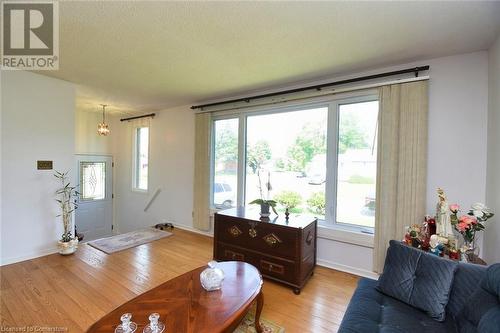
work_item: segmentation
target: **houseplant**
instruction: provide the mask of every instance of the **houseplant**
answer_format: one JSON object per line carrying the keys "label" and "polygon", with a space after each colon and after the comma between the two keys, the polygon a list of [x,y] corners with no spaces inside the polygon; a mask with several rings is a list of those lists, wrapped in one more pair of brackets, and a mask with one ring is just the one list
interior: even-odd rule
{"label": "houseplant", "polygon": [[61,183],[61,187],[55,192],[56,196],[56,201],[60,205],[61,213],[56,217],[62,217],[63,229],[63,233],[61,238],[58,242],[59,254],[66,255],[73,254],[76,250],[78,246],[78,238],[74,237],[71,228],[71,221],[72,215],[77,206],[73,199],[77,197],[78,193],[76,187],[72,186],[68,180],[68,172],[62,172],[55,171],[54,175]]}
{"label": "houseplant", "polygon": [[495,214],[482,203],[474,203],[471,207],[467,214],[460,216],[458,214],[460,210],[460,206],[457,204],[453,204],[449,206],[451,212],[450,217],[451,223],[456,231],[457,231],[462,235],[464,242],[463,249],[462,251],[475,253],[476,249],[475,240],[476,232],[481,231],[485,229],[485,222]]}
{"label": "houseplant", "polygon": [[268,172],[268,179],[265,185],[267,191],[267,195],[265,198],[263,192],[261,176],[261,170],[257,170],[258,179],[259,183],[258,183],[260,195],[260,198],[252,201],[248,204],[256,204],[260,205],[261,209],[260,214],[262,218],[268,218],[270,215],[270,207],[277,216],[278,214],[275,208],[278,203],[274,200],[269,199],[270,197],[270,192],[272,188],[270,180],[270,172]]}

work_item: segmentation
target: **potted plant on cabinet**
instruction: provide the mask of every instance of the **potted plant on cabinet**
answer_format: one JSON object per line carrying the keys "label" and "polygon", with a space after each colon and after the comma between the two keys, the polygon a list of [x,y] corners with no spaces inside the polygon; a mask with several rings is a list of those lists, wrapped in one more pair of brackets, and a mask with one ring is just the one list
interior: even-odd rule
{"label": "potted plant on cabinet", "polygon": [[265,184],[267,191],[267,199],[264,198],[262,186],[261,176],[261,172],[260,170],[257,172],[259,184],[260,199],[254,200],[248,204],[256,204],[260,205],[261,209],[260,214],[261,218],[268,218],[270,215],[270,207],[277,216],[278,214],[275,208],[278,203],[274,200],[269,199],[270,197],[270,192],[272,188],[270,180],[270,172],[268,172],[268,179]]}
{"label": "potted plant on cabinet", "polygon": [[61,183],[61,187],[56,192],[56,200],[60,206],[61,212],[57,217],[62,217],[63,227],[63,233],[61,238],[58,242],[59,253],[62,255],[68,255],[72,254],[77,250],[78,244],[78,238],[74,237],[71,230],[71,217],[77,206],[73,199],[77,197],[78,193],[73,185],[72,187],[69,181],[67,181],[68,176],[68,172],[62,172],[55,171],[54,175]]}

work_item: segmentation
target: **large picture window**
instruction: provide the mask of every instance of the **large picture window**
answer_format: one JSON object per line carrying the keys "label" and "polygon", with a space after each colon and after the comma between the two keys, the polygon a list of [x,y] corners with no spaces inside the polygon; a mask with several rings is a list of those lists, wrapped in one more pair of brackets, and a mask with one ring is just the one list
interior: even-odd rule
{"label": "large picture window", "polygon": [[[376,96],[365,96],[332,101],[317,105],[251,112],[242,112],[229,118],[214,116],[213,128],[212,201],[213,207],[218,209],[244,205],[262,196],[278,202],[278,212],[288,208],[294,214],[307,214],[316,216],[323,224],[334,224],[345,227],[373,228],[374,222],[376,195],[375,182],[376,174],[378,101]],[[268,194],[264,185],[269,181],[272,187]]]}
{"label": "large picture window", "polygon": [[275,200],[279,203],[278,210],[284,211],[287,206],[292,213],[309,213],[314,214],[323,219],[325,218],[325,196],[328,107],[251,116],[247,118],[246,168],[245,181],[246,186],[245,201],[247,203],[260,197],[260,184],[270,181],[272,188],[269,194],[270,198]]}

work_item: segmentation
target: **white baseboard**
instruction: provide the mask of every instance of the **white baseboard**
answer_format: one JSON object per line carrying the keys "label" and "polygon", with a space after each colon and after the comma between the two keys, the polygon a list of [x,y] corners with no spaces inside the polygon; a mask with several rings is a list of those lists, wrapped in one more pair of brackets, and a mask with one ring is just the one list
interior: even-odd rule
{"label": "white baseboard", "polygon": [[377,273],[363,269],[346,265],[340,264],[325,260],[318,259],[317,261],[317,265],[333,269],[340,271],[345,272],[359,276],[374,279],[378,279],[379,275]]}
{"label": "white baseboard", "polygon": [[207,232],[196,229],[195,228],[180,224],[178,224],[174,223],[174,227],[177,228],[188,231],[203,235],[211,237],[213,237],[213,231],[211,232]]}
{"label": "white baseboard", "polygon": [[7,265],[19,262],[36,258],[41,257],[47,255],[53,254],[58,252],[58,248],[56,247],[52,247],[47,249],[46,249],[35,252],[33,252],[19,256],[15,257],[5,258],[1,258],[0,265],[1,266]]}

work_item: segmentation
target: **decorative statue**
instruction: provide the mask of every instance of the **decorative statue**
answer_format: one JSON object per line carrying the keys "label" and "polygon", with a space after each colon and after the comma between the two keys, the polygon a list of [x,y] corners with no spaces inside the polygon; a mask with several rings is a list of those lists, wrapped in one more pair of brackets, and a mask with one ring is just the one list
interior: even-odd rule
{"label": "decorative statue", "polygon": [[435,255],[439,256],[441,252],[439,240],[439,237],[436,235],[432,235],[430,238],[430,243],[429,241],[430,249],[430,253]]}
{"label": "decorative statue", "polygon": [[439,201],[438,202],[436,212],[436,233],[443,237],[453,236],[453,229],[451,223],[449,206],[448,205],[444,191],[440,188],[438,188],[437,191]]}

